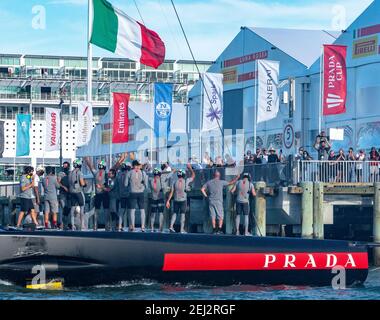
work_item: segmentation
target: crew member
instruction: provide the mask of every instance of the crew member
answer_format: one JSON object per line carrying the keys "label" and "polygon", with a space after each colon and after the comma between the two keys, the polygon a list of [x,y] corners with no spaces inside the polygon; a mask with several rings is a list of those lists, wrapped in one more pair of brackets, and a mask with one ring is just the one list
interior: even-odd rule
{"label": "crew member", "polygon": [[129,162],[125,162],[121,164],[121,168],[117,176],[119,195],[119,209],[118,213],[119,221],[118,229],[120,230],[122,229],[122,225],[123,223],[125,228],[127,225],[127,216],[128,218],[127,212],[129,200],[129,193],[128,188],[124,185],[126,185],[126,180],[128,173],[132,168],[132,166]]}
{"label": "crew member", "polygon": [[134,233],[135,229],[135,217],[136,207],[138,207],[140,211],[141,219],[141,231],[145,233],[145,217],[146,219],[144,204],[144,193],[148,184],[147,177],[146,173],[142,169],[142,165],[136,159],[132,163],[133,170],[129,171],[125,183],[125,187],[129,188],[130,199],[129,202],[129,231]]}
{"label": "crew member", "polygon": [[61,229],[65,229],[63,228],[68,225],[67,218],[69,216],[70,212],[70,206],[69,202],[70,198],[69,187],[69,183],[70,163],[68,162],[64,162],[62,166],[62,168],[61,172],[59,172],[57,181],[60,185],[59,191],[59,195],[58,197],[60,210],[59,219],[59,226]]}
{"label": "crew member", "polygon": [[45,168],[42,166],[38,166],[36,170],[36,174],[34,178],[34,193],[35,197],[33,200],[34,205],[36,214],[38,219],[43,217],[43,213],[41,210],[41,184],[43,177],[45,173]]}
{"label": "crew member", "polygon": [[53,167],[47,168],[47,176],[43,179],[42,183],[44,191],[44,213],[45,217],[44,221],[46,230],[49,228],[50,213],[52,216],[52,222],[51,226],[54,230],[58,227],[57,223],[58,213],[58,204],[57,189],[61,186],[58,182],[55,174],[55,170]]}
{"label": "crew member", "polygon": [[[209,202],[209,213],[211,218],[213,230],[213,234],[222,234],[223,223],[224,219],[223,193],[224,188],[228,186],[234,185],[238,180],[240,176],[239,175],[229,182],[222,180],[220,172],[217,169],[214,174],[214,179],[209,181],[202,187],[201,191],[205,198],[208,198]],[[216,222],[218,219],[218,227]]]}
{"label": "crew member", "polygon": [[235,220],[236,226],[236,235],[240,235],[240,215],[244,216],[244,232],[245,236],[250,236],[249,229],[249,222],[250,204],[249,206],[250,195],[256,198],[256,192],[254,187],[251,181],[251,177],[249,173],[244,173],[242,180],[238,181],[231,191],[231,193],[237,193],[236,204],[236,216]]}
{"label": "crew member", "polygon": [[164,200],[164,192],[163,185],[161,179],[161,170],[157,168],[153,170],[153,178],[151,178],[149,184],[152,196],[150,200],[151,211],[150,222],[150,226],[153,233],[156,215],[157,213],[159,216],[159,229],[162,233],[163,228],[164,216],[164,209],[165,205]]}
{"label": "crew member", "polygon": [[106,170],[106,164],[103,160],[98,163],[98,170],[95,169],[91,162],[89,158],[85,158],[85,162],[92,173],[94,177],[95,181],[95,203],[94,224],[93,228],[95,232],[98,228],[98,218],[101,210],[103,206],[105,217],[105,221],[110,221],[110,214],[109,212],[110,204],[107,173]]}
{"label": "crew member", "polygon": [[109,201],[110,215],[106,221],[106,231],[116,230],[121,232],[122,228],[122,219],[118,215],[119,190],[119,186],[116,174],[116,170],[112,168],[109,170],[108,177],[108,181],[107,183],[108,187]]}
{"label": "crew member", "polygon": [[21,191],[19,195],[21,208],[18,219],[17,223],[17,227],[21,227],[25,214],[30,214],[32,220],[35,225],[38,226],[38,222],[33,201],[34,197],[34,191],[33,189],[35,185],[34,177],[33,173],[35,168],[28,166],[24,168],[24,172],[20,180],[20,189]]}
{"label": "crew member", "polygon": [[75,220],[76,209],[78,205],[80,209],[79,214],[80,221],[79,230],[84,229],[84,210],[85,204],[84,187],[86,187],[86,182],[85,182],[83,174],[81,170],[83,165],[82,160],[76,159],[73,163],[74,170],[69,173],[69,183],[70,199],[71,209],[70,213],[71,221],[71,226],[72,230],[76,230]]}
{"label": "crew member", "polygon": [[178,213],[180,216],[180,233],[186,233],[185,228],[186,217],[187,207],[187,194],[190,190],[190,184],[194,181],[195,177],[195,173],[190,163],[187,166],[187,167],[191,173],[191,177],[186,179],[186,172],[182,170],[177,171],[177,175],[178,179],[172,184],[171,191],[168,198],[166,206],[169,210],[170,206],[170,202],[174,195],[174,210],[171,218],[169,231],[170,230],[171,233],[175,233],[174,225],[176,221],[177,215]]}

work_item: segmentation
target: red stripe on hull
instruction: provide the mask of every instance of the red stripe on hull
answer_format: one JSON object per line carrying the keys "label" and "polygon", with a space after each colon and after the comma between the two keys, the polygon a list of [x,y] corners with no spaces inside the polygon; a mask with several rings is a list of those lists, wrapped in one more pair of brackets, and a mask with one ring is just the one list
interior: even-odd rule
{"label": "red stripe on hull", "polygon": [[218,254],[214,253],[208,254],[165,254],[163,270],[164,272],[172,271],[249,271],[280,270],[329,270],[336,266],[341,266],[347,269],[368,269],[368,254],[364,252],[355,252],[343,253],[340,252],[336,253],[254,253]]}

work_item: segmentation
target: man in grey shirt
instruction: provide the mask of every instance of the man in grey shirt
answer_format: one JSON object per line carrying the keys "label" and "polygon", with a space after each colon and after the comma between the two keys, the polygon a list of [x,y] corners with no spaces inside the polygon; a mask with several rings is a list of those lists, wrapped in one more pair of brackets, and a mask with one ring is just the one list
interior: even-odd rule
{"label": "man in grey shirt", "polygon": [[[201,191],[204,196],[209,199],[209,211],[212,223],[213,231],[214,234],[222,234],[223,223],[224,219],[223,193],[224,188],[228,186],[234,185],[238,180],[240,176],[239,175],[229,182],[221,179],[221,174],[217,169],[214,174],[214,179],[209,181],[202,187]],[[216,220],[218,220],[218,227],[217,229]]]}
{"label": "man in grey shirt", "polygon": [[191,177],[187,178],[185,171],[181,170],[178,171],[177,174],[178,179],[172,184],[171,191],[168,198],[166,206],[169,210],[170,206],[170,202],[173,197],[174,199],[173,214],[171,218],[170,227],[169,229],[171,233],[175,233],[174,226],[176,221],[177,215],[180,215],[180,233],[186,233],[185,228],[186,217],[187,207],[187,194],[190,190],[190,184],[194,181],[195,177],[195,173],[192,168],[190,163],[186,166],[191,173]]}
{"label": "man in grey shirt", "polygon": [[148,184],[148,178],[146,174],[142,169],[142,166],[139,161],[135,160],[132,163],[133,170],[129,171],[125,181],[125,186],[128,190],[130,195],[129,206],[129,231],[134,232],[135,230],[135,217],[136,207],[138,207],[140,211],[141,219],[141,231],[145,233],[145,219],[146,217],[145,212],[144,193]]}
{"label": "man in grey shirt", "polygon": [[44,222],[45,224],[45,228],[48,229],[49,227],[50,214],[52,214],[52,228],[56,229],[57,227],[58,207],[58,203],[57,190],[60,186],[55,175],[55,169],[49,166],[46,171],[47,175],[43,180],[42,184],[44,191],[44,214],[45,218]]}
{"label": "man in grey shirt", "polygon": [[159,214],[159,231],[161,232],[163,231],[164,211],[165,204],[164,201],[164,188],[161,177],[161,173],[160,169],[156,168],[153,171],[153,177],[149,181],[149,185],[151,193],[150,205],[151,209],[150,224],[151,231],[154,231],[154,227],[156,215]]}
{"label": "man in grey shirt", "polygon": [[26,214],[30,213],[33,223],[37,226],[39,225],[37,220],[37,216],[35,210],[33,200],[35,198],[33,189],[35,184],[34,177],[34,168],[29,166],[24,168],[24,173],[21,177],[20,182],[20,189],[21,191],[19,195],[20,201],[20,211],[17,223],[17,227],[21,227],[21,225],[25,215]]}
{"label": "man in grey shirt", "polygon": [[245,236],[250,236],[249,230],[249,218],[250,208],[249,203],[251,194],[254,198],[256,195],[255,189],[251,181],[251,177],[249,173],[244,173],[243,179],[237,182],[231,192],[232,193],[237,192],[236,205],[236,216],[235,220],[236,228],[236,235],[241,235],[239,230],[240,226],[240,216],[244,214],[244,220]]}

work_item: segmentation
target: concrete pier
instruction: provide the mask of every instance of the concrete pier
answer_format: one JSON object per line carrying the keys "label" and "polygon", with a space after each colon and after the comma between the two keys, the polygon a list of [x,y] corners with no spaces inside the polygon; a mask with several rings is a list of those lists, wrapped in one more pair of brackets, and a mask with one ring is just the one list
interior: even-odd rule
{"label": "concrete pier", "polygon": [[302,232],[302,238],[312,239],[313,237],[313,196],[314,189],[313,182],[302,182],[301,186],[303,190],[302,197],[302,224],[301,228]]}
{"label": "concrete pier", "polygon": [[255,186],[256,192],[257,194],[255,204],[255,235],[265,237],[266,235],[266,197],[264,193],[266,187],[266,183],[264,182],[257,182]]}
{"label": "concrete pier", "polygon": [[[380,243],[380,183],[375,183],[374,186],[374,196],[373,217],[373,241],[376,242]],[[380,266],[380,248],[376,247],[375,249],[374,247],[374,262],[375,266]]]}
{"label": "concrete pier", "polygon": [[313,214],[313,237],[316,239],[324,239],[324,213],[323,208],[324,188],[323,183],[322,183],[316,182],[318,183],[314,183],[313,192],[313,209],[314,207]]}

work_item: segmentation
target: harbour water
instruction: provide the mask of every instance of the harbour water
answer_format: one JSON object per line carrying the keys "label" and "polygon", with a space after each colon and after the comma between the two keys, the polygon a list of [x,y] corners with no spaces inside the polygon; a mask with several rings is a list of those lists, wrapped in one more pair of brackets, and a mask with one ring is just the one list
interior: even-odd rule
{"label": "harbour water", "polygon": [[305,287],[277,286],[273,287],[265,286],[246,286],[214,287],[206,287],[194,285],[182,286],[170,286],[148,281],[144,281],[136,283],[129,282],[111,286],[106,285],[100,286],[64,289],[60,291],[31,291],[0,280],[0,300],[48,300],[184,300],[222,300],[380,300],[380,268],[371,268],[368,278],[364,285],[340,290],[335,290],[330,287],[319,288]]}

